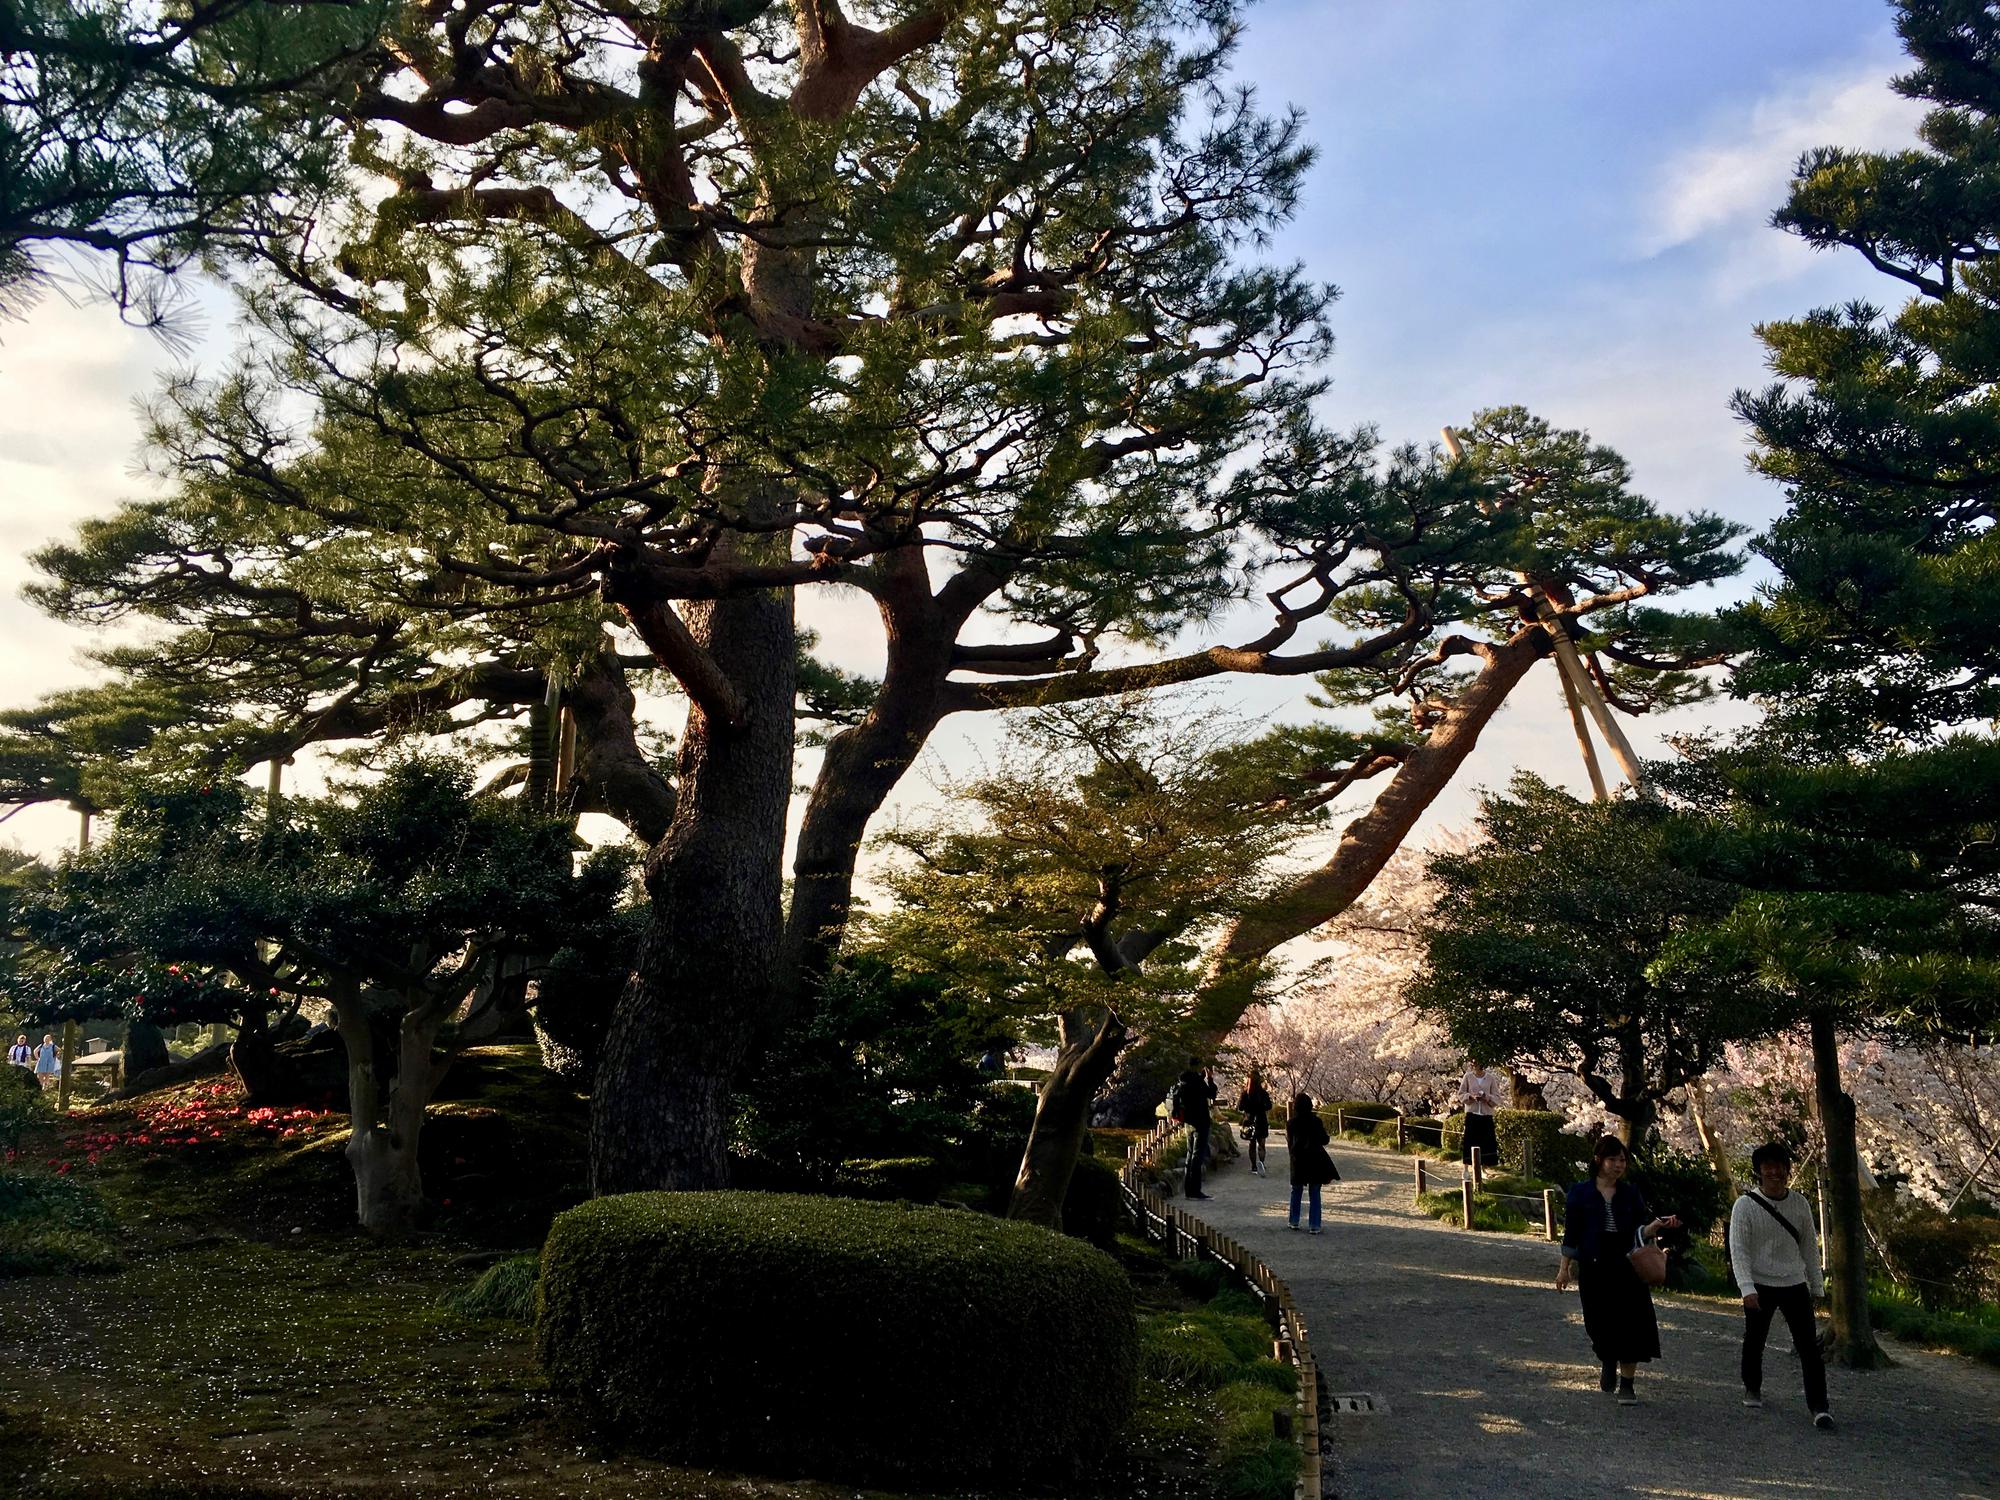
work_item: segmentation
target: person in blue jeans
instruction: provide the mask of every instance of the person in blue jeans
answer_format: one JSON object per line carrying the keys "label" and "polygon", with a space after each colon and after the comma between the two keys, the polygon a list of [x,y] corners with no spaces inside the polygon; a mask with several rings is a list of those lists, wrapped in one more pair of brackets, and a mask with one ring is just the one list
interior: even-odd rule
{"label": "person in blue jeans", "polygon": [[1322,1184],[1338,1180],[1338,1172],[1326,1148],[1330,1138],[1324,1124],[1315,1113],[1312,1099],[1306,1092],[1295,1095],[1287,1118],[1286,1129],[1291,1188],[1289,1228],[1299,1230],[1302,1196],[1309,1194],[1309,1232],[1316,1235],[1322,1231]]}

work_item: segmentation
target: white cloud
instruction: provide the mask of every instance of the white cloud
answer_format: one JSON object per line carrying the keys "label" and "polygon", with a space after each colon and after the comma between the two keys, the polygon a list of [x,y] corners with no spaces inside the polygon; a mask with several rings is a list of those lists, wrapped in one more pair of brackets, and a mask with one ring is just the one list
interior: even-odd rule
{"label": "white cloud", "polygon": [[1789,80],[1774,91],[1711,120],[1699,141],[1681,146],[1656,171],[1638,250],[1646,258],[1688,246],[1715,256],[1720,271],[1718,290],[1727,294],[1802,274],[1811,261],[1811,251],[1792,237],[1769,231],[1769,216],[1783,202],[1794,165],[1803,153],[1817,146],[1836,145],[1863,150],[1892,150],[1911,145],[1925,106],[1892,92],[1887,81],[1904,61],[1889,45],[1861,60],[1821,74]]}

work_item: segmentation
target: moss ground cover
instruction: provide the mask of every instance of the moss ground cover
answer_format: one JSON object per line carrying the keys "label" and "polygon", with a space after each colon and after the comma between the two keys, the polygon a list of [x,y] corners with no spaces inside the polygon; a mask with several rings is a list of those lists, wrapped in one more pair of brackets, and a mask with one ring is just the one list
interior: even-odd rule
{"label": "moss ground cover", "polygon": [[[25,1500],[372,1500],[375,1496],[472,1497],[712,1497],[716,1500],[875,1500],[883,1489],[724,1473],[611,1453],[549,1395],[525,1316],[537,1260],[508,1251],[537,1246],[553,1212],[581,1199],[586,1102],[514,1049],[485,1049],[450,1082],[425,1131],[441,1148],[424,1170],[439,1211],[427,1229],[399,1243],[374,1243],[351,1229],[352,1196],[340,1115],[256,1116],[230,1088],[204,1081],[142,1102],[32,1123],[0,1182],[36,1232],[76,1234],[105,1268],[85,1274],[46,1263],[0,1268],[0,1494]],[[1259,1497],[1242,1479],[1258,1461],[1247,1436],[1269,1432],[1268,1417],[1201,1391],[1183,1395],[1200,1417],[1186,1451],[1154,1451],[1144,1422],[1106,1441],[1087,1472],[1060,1486],[1016,1492],[952,1483],[951,1500]],[[1151,1252],[1119,1252],[1150,1313],[1204,1309],[1211,1291]],[[906,1500],[943,1500],[922,1487],[898,1492]],[[1230,1448],[1227,1421],[1247,1440]]]}

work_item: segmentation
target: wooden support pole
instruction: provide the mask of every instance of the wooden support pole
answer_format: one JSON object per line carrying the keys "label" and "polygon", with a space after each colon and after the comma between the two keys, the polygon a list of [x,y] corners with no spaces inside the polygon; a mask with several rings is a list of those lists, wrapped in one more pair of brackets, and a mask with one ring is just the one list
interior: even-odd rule
{"label": "wooden support pole", "polygon": [[66,1020],[63,1024],[62,1040],[60,1054],[57,1108],[59,1112],[66,1112],[68,1108],[79,1029],[76,1020]]}
{"label": "wooden support pole", "polygon": [[1406,1117],[1399,1109],[1396,1119],[1396,1129],[1395,1138],[1397,1149],[1402,1150],[1407,1146]]}
{"label": "wooden support pole", "polygon": [[91,845],[93,812],[89,806],[79,804],[75,806],[79,816],[78,852],[88,851]]}
{"label": "wooden support pole", "polygon": [[1461,1183],[1462,1211],[1463,1228],[1473,1229],[1474,1201],[1474,1189],[1472,1179],[1466,1176]]}
{"label": "wooden support pole", "polygon": [[1545,1188],[1542,1193],[1544,1213],[1545,1238],[1552,1243],[1557,1239],[1556,1223],[1555,1192],[1554,1188]]}
{"label": "wooden support pole", "polygon": [[1593,791],[1594,800],[1601,802],[1609,801],[1609,791],[1591,739],[1582,704],[1575,685],[1566,669],[1558,661],[1557,674],[1567,709]]}
{"label": "wooden support pole", "polygon": [[1482,1148],[1473,1146],[1470,1150],[1470,1177],[1475,1188],[1483,1186],[1483,1173]]}
{"label": "wooden support pole", "polygon": [[1415,1158],[1415,1197],[1419,1199],[1424,1195],[1427,1189],[1426,1178],[1426,1158],[1419,1156]]}

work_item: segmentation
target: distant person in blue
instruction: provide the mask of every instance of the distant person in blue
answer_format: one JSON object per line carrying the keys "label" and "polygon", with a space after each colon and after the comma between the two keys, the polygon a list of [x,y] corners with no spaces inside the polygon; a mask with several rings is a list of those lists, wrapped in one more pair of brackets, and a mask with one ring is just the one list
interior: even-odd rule
{"label": "distant person in blue", "polygon": [[53,1036],[45,1033],[43,1041],[36,1053],[35,1070],[38,1077],[54,1077],[60,1075],[61,1067],[57,1048]]}
{"label": "distant person in blue", "polygon": [[1649,1288],[1627,1258],[1643,1239],[1679,1225],[1676,1215],[1654,1217],[1637,1187],[1623,1180],[1630,1161],[1625,1144],[1607,1135],[1593,1149],[1594,1175],[1567,1190],[1562,1258],[1554,1286],[1564,1292],[1574,1277],[1579,1286],[1585,1329],[1601,1367],[1600,1390],[1616,1393],[1620,1405],[1636,1405],[1636,1364],[1660,1358],[1659,1330]]}
{"label": "distant person in blue", "polygon": [[8,1055],[8,1062],[12,1065],[23,1067],[31,1067],[33,1059],[33,1053],[26,1034],[18,1034],[16,1041],[10,1049]]}

